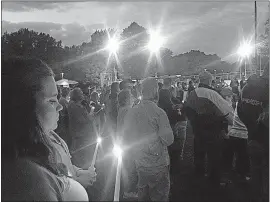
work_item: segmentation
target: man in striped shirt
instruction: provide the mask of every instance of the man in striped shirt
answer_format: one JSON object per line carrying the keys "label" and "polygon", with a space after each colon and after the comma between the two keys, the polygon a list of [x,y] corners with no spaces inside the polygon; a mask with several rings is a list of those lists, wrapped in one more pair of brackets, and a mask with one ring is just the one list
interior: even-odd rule
{"label": "man in striped shirt", "polygon": [[199,75],[200,82],[198,87],[190,93],[185,104],[184,109],[193,129],[194,137],[194,156],[195,172],[199,177],[205,174],[204,166],[204,162],[205,156],[207,153],[208,160],[208,164],[209,178],[215,183],[221,184],[220,163],[222,152],[222,145],[224,137],[228,129],[228,124],[231,125],[233,124],[233,117],[234,113],[232,108],[225,99],[224,99],[210,86],[212,82],[213,77],[209,72],[205,71]]}

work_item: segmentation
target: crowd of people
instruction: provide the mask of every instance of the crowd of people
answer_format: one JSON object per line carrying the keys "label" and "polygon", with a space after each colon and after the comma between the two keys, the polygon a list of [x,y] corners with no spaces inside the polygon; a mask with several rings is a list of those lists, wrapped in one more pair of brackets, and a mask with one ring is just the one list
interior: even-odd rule
{"label": "crowd of people", "polygon": [[[120,145],[124,152],[123,156],[122,185],[121,193],[123,198],[131,198],[141,201],[169,201],[172,174],[177,172],[176,165],[180,163],[184,156],[185,143],[187,134],[187,124],[191,125],[194,136],[194,174],[199,178],[207,178],[216,186],[223,186],[231,182],[232,172],[236,172],[238,179],[250,184],[252,188],[252,196],[255,201],[268,199],[269,139],[269,65],[265,67],[263,76],[253,75],[239,85],[238,80],[232,80],[230,86],[226,86],[223,81],[217,85],[211,73],[204,71],[199,75],[199,82],[195,84],[190,80],[188,84],[180,81],[175,82],[170,78],[164,78],[162,83],[153,77],[147,78],[135,84],[131,79],[125,79],[120,82],[115,82],[108,86],[104,85],[99,93],[95,88],[78,88],[70,89],[65,87],[57,88],[54,78],[54,74],[49,66],[38,59],[11,58],[2,61],[2,98],[3,102],[2,147],[2,200],[61,201],[82,201],[95,200],[90,197],[92,189],[99,180],[97,167],[91,165],[97,137],[109,138]],[[111,153],[109,145],[106,150]]]}

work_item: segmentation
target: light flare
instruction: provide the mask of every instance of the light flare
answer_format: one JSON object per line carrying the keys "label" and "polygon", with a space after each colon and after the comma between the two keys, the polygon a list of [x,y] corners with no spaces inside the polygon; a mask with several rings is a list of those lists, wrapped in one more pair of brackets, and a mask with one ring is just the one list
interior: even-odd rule
{"label": "light flare", "polygon": [[243,41],[239,48],[238,49],[237,53],[241,58],[245,58],[250,56],[253,51],[254,47],[251,45],[251,41]]}
{"label": "light flare", "polygon": [[151,52],[156,53],[160,50],[160,49],[165,43],[165,37],[164,37],[160,35],[160,31],[149,30],[151,31],[149,31],[150,37],[150,39],[148,44],[147,47]]}
{"label": "light flare", "polygon": [[97,139],[97,143],[100,144],[102,142],[102,138],[98,137]]}
{"label": "light flare", "polygon": [[122,155],[122,151],[123,152],[119,145],[115,145],[114,144],[113,153],[115,156],[116,157],[119,159],[121,159]]}
{"label": "light flare", "polygon": [[116,54],[119,49],[120,45],[120,43],[118,39],[114,36],[114,37],[109,39],[108,46],[107,44],[106,49],[110,51],[112,53]]}

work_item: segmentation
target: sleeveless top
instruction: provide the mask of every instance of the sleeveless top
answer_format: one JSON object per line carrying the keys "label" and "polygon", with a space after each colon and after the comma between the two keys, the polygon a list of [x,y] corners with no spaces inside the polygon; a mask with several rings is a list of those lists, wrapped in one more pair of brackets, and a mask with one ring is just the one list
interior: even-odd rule
{"label": "sleeveless top", "polygon": [[64,186],[63,187],[63,195],[64,201],[88,201],[88,196],[86,191],[82,185],[76,181],[72,179],[72,176],[75,176],[78,169],[80,169],[73,165],[72,164],[70,157],[71,159],[71,156],[69,152],[68,147],[64,141],[64,140],[59,137],[56,133],[52,131],[50,135],[50,137],[54,145],[53,145],[57,152],[57,156],[56,159],[58,163],[62,163],[63,164],[67,167],[68,171],[69,177],[62,178],[60,179]]}

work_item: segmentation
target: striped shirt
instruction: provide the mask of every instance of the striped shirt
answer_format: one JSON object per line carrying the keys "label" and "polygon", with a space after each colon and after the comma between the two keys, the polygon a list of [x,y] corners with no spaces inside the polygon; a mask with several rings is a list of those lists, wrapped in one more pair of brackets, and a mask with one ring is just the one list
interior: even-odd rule
{"label": "striped shirt", "polygon": [[[237,112],[237,108],[236,107],[234,114],[233,123],[233,125],[229,131],[228,135],[234,137],[246,139],[248,139],[248,132],[246,127],[243,122],[242,122],[238,116]],[[237,105],[235,106],[237,107]]]}

